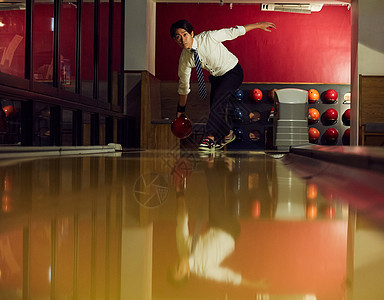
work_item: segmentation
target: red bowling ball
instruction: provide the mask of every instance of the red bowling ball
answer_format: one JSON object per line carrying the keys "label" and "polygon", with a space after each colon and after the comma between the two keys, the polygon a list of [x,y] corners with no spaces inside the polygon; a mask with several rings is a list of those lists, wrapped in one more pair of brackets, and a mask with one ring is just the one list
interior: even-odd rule
{"label": "red bowling ball", "polygon": [[326,110],[324,114],[324,119],[329,123],[336,122],[338,118],[338,113],[336,109],[330,108]]}
{"label": "red bowling ball", "polygon": [[350,128],[349,128],[345,130],[344,135],[344,136],[348,137],[349,140],[350,136]]}
{"label": "red bowling ball", "polygon": [[348,125],[350,124],[350,109],[347,109],[343,114],[342,119],[345,124]]}
{"label": "red bowling ball", "polygon": [[350,109],[347,109],[344,113],[344,118],[345,116],[346,120],[350,120]]}
{"label": "red bowling ball", "polygon": [[249,97],[250,99],[258,102],[262,100],[263,94],[261,90],[255,88],[250,91]]}
{"label": "red bowling ball", "polygon": [[338,97],[338,93],[333,89],[329,89],[325,92],[324,97],[325,101],[328,103],[333,103],[337,101]]}
{"label": "red bowling ball", "polygon": [[177,137],[181,139],[187,138],[192,132],[192,124],[190,120],[184,115],[181,116],[177,118],[175,118],[171,124],[171,130],[173,134]]}
{"label": "red bowling ball", "polygon": [[338,138],[339,134],[336,128],[330,128],[326,130],[324,134],[325,138],[328,143],[334,143]]}
{"label": "red bowling ball", "polygon": [[345,145],[349,145],[350,143],[350,128],[349,128],[345,130],[343,136],[343,144]]}

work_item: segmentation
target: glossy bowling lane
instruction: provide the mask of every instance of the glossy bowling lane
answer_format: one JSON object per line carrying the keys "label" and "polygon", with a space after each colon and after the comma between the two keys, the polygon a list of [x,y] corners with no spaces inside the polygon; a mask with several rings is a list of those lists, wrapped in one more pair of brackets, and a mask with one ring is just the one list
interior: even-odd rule
{"label": "glossy bowling lane", "polygon": [[383,196],[382,173],[341,166],[292,154],[272,157],[263,153],[225,153],[214,156],[200,156],[195,152],[157,152],[134,151],[126,153],[115,153],[89,156],[61,157],[0,161],[0,182],[1,202],[0,225],[0,299],[131,299],[135,300],[182,299],[384,299],[383,277],[384,271]]}

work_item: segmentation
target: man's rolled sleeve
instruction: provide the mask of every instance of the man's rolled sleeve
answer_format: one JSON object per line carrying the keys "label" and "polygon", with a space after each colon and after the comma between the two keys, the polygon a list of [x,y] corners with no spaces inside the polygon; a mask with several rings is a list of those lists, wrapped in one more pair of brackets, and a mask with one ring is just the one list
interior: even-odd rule
{"label": "man's rolled sleeve", "polygon": [[221,42],[235,39],[240,36],[245,35],[246,31],[244,26],[234,26],[236,27],[222,29],[214,31],[211,31],[212,36],[217,42]]}
{"label": "man's rolled sleeve", "polygon": [[191,69],[189,68],[184,69],[186,70],[179,70],[178,76],[179,75],[178,94],[181,95],[185,95],[189,94],[190,90],[190,81]]}
{"label": "man's rolled sleeve", "polygon": [[178,94],[181,95],[185,95],[189,94],[190,90],[190,86],[191,68],[188,64],[185,55],[182,54],[180,57],[178,71],[179,80],[178,89]]}

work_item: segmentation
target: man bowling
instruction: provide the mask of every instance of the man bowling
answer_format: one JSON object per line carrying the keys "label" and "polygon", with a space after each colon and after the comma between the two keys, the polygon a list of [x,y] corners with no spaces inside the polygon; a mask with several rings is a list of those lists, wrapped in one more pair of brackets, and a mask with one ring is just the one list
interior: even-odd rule
{"label": "man bowling", "polygon": [[202,140],[199,146],[199,151],[206,151],[211,152],[222,148],[227,144],[233,141],[236,137],[226,120],[225,112],[227,103],[230,95],[236,91],[242,83],[243,77],[243,70],[236,57],[221,43],[228,40],[232,40],[254,29],[260,29],[269,32],[276,27],[274,23],[268,22],[262,22],[211,31],[206,31],[195,35],[192,25],[187,20],[179,20],[171,25],[170,32],[172,39],[183,49],[180,56],[178,70],[179,81],[178,88],[179,99],[177,109],[177,116],[182,115],[185,111],[188,95],[190,91],[190,79],[192,68],[196,68],[198,76],[200,97],[205,98],[204,87],[199,85],[204,83],[202,78],[201,67],[210,72],[209,80],[211,84],[210,103],[210,114],[206,125],[205,136]]}

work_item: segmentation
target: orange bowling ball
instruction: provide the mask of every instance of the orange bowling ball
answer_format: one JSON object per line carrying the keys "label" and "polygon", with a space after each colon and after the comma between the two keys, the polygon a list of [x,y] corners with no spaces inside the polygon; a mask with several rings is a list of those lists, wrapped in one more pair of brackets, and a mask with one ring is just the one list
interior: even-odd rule
{"label": "orange bowling ball", "polygon": [[308,133],[309,137],[309,141],[312,143],[315,143],[318,139],[320,135],[320,133],[318,129],[312,127],[308,129],[310,130],[309,131]]}
{"label": "orange bowling ball", "polygon": [[320,116],[320,114],[318,110],[314,108],[309,108],[309,111],[308,109],[309,114],[308,118],[309,122],[314,123],[318,121]]}
{"label": "orange bowling ball", "polygon": [[320,97],[319,92],[315,89],[310,89],[308,92],[308,100],[310,103],[314,103],[318,101]]}
{"label": "orange bowling ball", "polygon": [[174,119],[171,124],[171,130],[174,135],[179,138],[182,139],[189,137],[192,132],[192,124],[190,120],[184,115],[182,115],[179,117]]}

